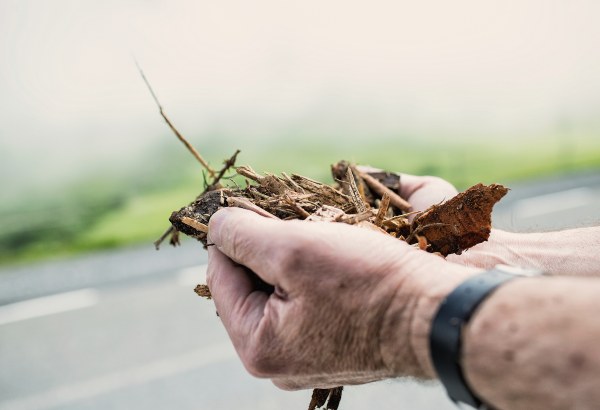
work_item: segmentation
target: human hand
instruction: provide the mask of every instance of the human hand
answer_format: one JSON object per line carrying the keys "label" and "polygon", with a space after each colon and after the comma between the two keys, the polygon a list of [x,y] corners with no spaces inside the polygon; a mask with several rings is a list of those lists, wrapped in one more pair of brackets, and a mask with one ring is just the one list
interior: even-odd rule
{"label": "human hand", "polygon": [[[413,211],[423,211],[433,205],[441,203],[455,196],[458,192],[452,184],[441,178],[433,176],[418,176],[402,173],[398,173],[400,176],[400,190],[399,195],[410,203]],[[357,168],[363,172],[383,172],[383,170],[366,166],[358,166]]]}
{"label": "human hand", "polygon": [[[455,196],[458,192],[452,184],[441,178],[433,176],[418,176],[401,173],[400,195],[412,205],[413,211],[423,211],[434,205],[439,204]],[[509,248],[509,244],[515,241],[515,235],[498,229],[492,229],[489,240],[479,244],[465,251],[460,255],[449,254],[446,260],[459,264],[484,269],[490,269],[499,264],[511,264],[514,258]],[[360,166],[358,167],[362,172],[383,171],[374,168]],[[412,221],[413,216],[408,216]]]}
{"label": "human hand", "polygon": [[[280,388],[295,389],[312,387],[327,388],[346,384],[357,384],[400,375],[435,377],[429,358],[428,341],[430,323],[441,300],[457,285],[475,271],[445,261],[440,257],[420,251],[399,240],[373,231],[339,223],[288,221],[271,220],[239,208],[225,208],[212,216],[209,226],[209,240],[216,245],[209,247],[209,262],[207,280],[219,314],[237,352],[248,371],[255,376],[270,378]],[[274,287],[274,292],[265,291],[263,286],[257,285],[256,276]]]}

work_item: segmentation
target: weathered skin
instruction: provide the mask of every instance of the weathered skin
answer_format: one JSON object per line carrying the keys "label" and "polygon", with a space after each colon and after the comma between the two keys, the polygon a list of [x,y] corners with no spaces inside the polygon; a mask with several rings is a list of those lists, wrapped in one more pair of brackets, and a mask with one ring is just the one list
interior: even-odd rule
{"label": "weathered skin", "polygon": [[[493,262],[523,262],[528,266],[550,267],[555,274],[600,275],[600,227],[536,236],[492,232],[492,240],[451,259],[452,263],[375,232],[342,224],[270,220],[248,211],[228,208],[217,212],[209,223],[210,240],[217,246],[209,247],[208,283],[221,318],[246,368],[255,376],[271,378],[277,386],[289,389],[346,385],[405,375],[427,378],[436,377],[430,359],[428,339],[431,320],[441,301],[458,283]],[[600,349],[597,342],[600,338],[600,278],[545,277],[534,279],[517,279],[502,287],[485,301],[465,330],[463,364],[466,377],[477,395],[496,408],[524,409],[595,408],[600,401]],[[418,209],[423,209],[456,193],[451,185],[439,179],[405,176],[403,180],[403,195]],[[275,292],[264,291],[255,286],[254,274],[275,287]]]}

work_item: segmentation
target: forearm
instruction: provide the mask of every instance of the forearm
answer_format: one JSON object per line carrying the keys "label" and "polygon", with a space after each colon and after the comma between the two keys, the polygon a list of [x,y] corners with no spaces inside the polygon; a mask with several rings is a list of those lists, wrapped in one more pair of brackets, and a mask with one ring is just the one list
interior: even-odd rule
{"label": "forearm", "polygon": [[449,260],[472,266],[488,269],[498,264],[503,264],[538,269],[553,274],[591,276],[600,276],[600,227],[589,227],[562,231],[542,233],[514,233],[497,230],[493,230],[488,242],[482,243],[467,251],[463,255],[449,257]]}
{"label": "forearm", "polygon": [[506,409],[557,409],[572,408],[583,409],[596,408],[600,400],[600,352],[597,347],[600,336],[600,300],[600,283],[597,279],[583,278],[555,278],[544,277],[515,280],[501,287],[482,304],[463,333],[462,363],[466,379],[477,395],[495,408]]}

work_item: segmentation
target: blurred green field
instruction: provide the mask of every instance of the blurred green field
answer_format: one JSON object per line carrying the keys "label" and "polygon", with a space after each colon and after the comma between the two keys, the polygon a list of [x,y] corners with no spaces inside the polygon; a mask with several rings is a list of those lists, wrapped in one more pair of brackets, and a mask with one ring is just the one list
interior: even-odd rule
{"label": "blurred green field", "polygon": [[[202,169],[177,141],[166,139],[165,146],[140,163],[138,171],[125,175],[105,174],[87,178],[79,184],[59,189],[52,196],[28,197],[0,206],[0,264],[24,263],[40,259],[64,257],[83,252],[135,244],[150,245],[169,225],[168,218],[171,212],[185,205],[199,193],[203,185]],[[492,142],[429,138],[421,140],[394,137],[346,141],[342,139],[291,139],[240,145],[232,139],[220,141],[218,146],[193,141],[215,167],[238,147],[242,150],[237,165],[248,164],[258,171],[297,173],[330,182],[329,165],[341,159],[407,173],[435,175],[448,179],[461,190],[477,182],[510,184],[515,181],[548,175],[575,172],[586,169],[600,169],[600,137],[587,135],[571,136],[566,140],[564,136],[515,139],[505,142],[496,138]]]}

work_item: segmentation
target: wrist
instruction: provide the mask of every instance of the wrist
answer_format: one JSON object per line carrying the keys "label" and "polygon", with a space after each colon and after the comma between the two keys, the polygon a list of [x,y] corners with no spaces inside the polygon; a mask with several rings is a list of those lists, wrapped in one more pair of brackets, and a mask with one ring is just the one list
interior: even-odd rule
{"label": "wrist", "polygon": [[423,257],[414,257],[402,264],[402,271],[412,273],[403,280],[387,310],[381,337],[382,343],[382,357],[393,376],[412,376],[422,378],[435,378],[436,374],[431,361],[429,346],[429,336],[432,322],[439,306],[446,296],[467,278],[481,271],[480,270],[446,262],[441,258],[430,254],[422,253]]}
{"label": "wrist", "polygon": [[438,378],[432,362],[430,347],[430,337],[433,320],[441,304],[452,291],[468,278],[483,271],[481,269],[465,267],[453,264],[445,264],[439,271],[432,274],[434,277],[430,286],[425,289],[416,306],[411,325],[411,345],[424,376],[427,378]]}

